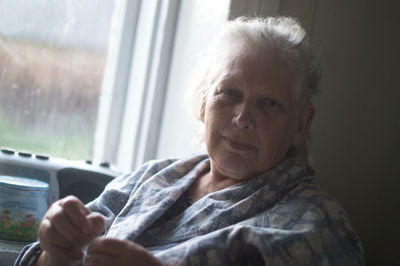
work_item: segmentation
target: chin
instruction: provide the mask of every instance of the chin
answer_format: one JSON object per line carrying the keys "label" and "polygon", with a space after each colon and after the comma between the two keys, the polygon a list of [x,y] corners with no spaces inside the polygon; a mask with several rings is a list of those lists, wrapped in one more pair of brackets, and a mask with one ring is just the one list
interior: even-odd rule
{"label": "chin", "polygon": [[245,160],[241,157],[239,156],[231,155],[229,156],[224,156],[219,160],[217,160],[217,164],[219,172],[220,172],[224,175],[238,180],[245,180],[253,177],[257,175],[258,174],[254,171],[257,167],[253,164],[252,164],[250,160]]}

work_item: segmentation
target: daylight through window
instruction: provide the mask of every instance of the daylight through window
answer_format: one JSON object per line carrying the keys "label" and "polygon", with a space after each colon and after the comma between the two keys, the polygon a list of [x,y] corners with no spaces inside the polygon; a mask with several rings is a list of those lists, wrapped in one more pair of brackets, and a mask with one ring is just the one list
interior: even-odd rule
{"label": "daylight through window", "polygon": [[105,67],[110,26],[115,1],[103,0],[82,1],[78,0],[59,1],[37,0],[0,0],[0,146],[10,147],[72,159],[87,159],[91,158],[100,92]]}

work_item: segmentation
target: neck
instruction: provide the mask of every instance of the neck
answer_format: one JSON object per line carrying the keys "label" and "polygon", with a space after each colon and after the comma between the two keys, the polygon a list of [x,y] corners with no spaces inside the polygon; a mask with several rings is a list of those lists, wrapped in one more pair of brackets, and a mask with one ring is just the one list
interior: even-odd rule
{"label": "neck", "polygon": [[238,183],[241,181],[213,173],[213,171],[208,171],[201,174],[194,182],[190,188],[190,194],[193,201],[196,201],[210,193],[220,190]]}

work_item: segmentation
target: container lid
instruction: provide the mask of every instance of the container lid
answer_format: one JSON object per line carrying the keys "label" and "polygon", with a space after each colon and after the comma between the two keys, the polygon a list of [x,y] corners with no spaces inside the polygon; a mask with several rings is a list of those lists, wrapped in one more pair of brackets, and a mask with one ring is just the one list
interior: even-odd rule
{"label": "container lid", "polygon": [[47,191],[49,187],[50,186],[46,183],[35,179],[29,178],[10,176],[0,175],[0,186],[17,189],[23,190],[36,191]]}

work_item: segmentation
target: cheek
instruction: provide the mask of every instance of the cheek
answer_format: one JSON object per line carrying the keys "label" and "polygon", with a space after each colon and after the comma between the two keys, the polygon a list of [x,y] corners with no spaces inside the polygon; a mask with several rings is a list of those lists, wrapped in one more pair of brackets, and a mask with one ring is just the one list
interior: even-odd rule
{"label": "cheek", "polygon": [[216,140],[217,142],[218,134],[222,131],[223,125],[221,120],[220,118],[213,114],[206,117],[205,124],[205,128],[206,144],[213,144],[215,145]]}
{"label": "cheek", "polygon": [[285,154],[291,145],[294,135],[294,130],[291,123],[290,124],[290,119],[281,119],[279,120],[275,120],[264,122],[264,126],[259,131],[261,142],[261,153],[264,156],[268,156],[275,155],[279,157],[280,154]]}
{"label": "cheek", "polygon": [[214,99],[210,99],[207,103],[206,107],[205,108],[205,116],[204,122],[207,128],[211,130],[220,128],[221,127],[227,122],[229,122],[229,110],[222,105],[220,101]]}
{"label": "cheek", "polygon": [[205,138],[207,149],[210,151],[215,149],[219,142],[222,134],[224,133],[229,126],[229,117],[220,109],[216,106],[212,104],[206,106],[204,124],[205,122]]}

